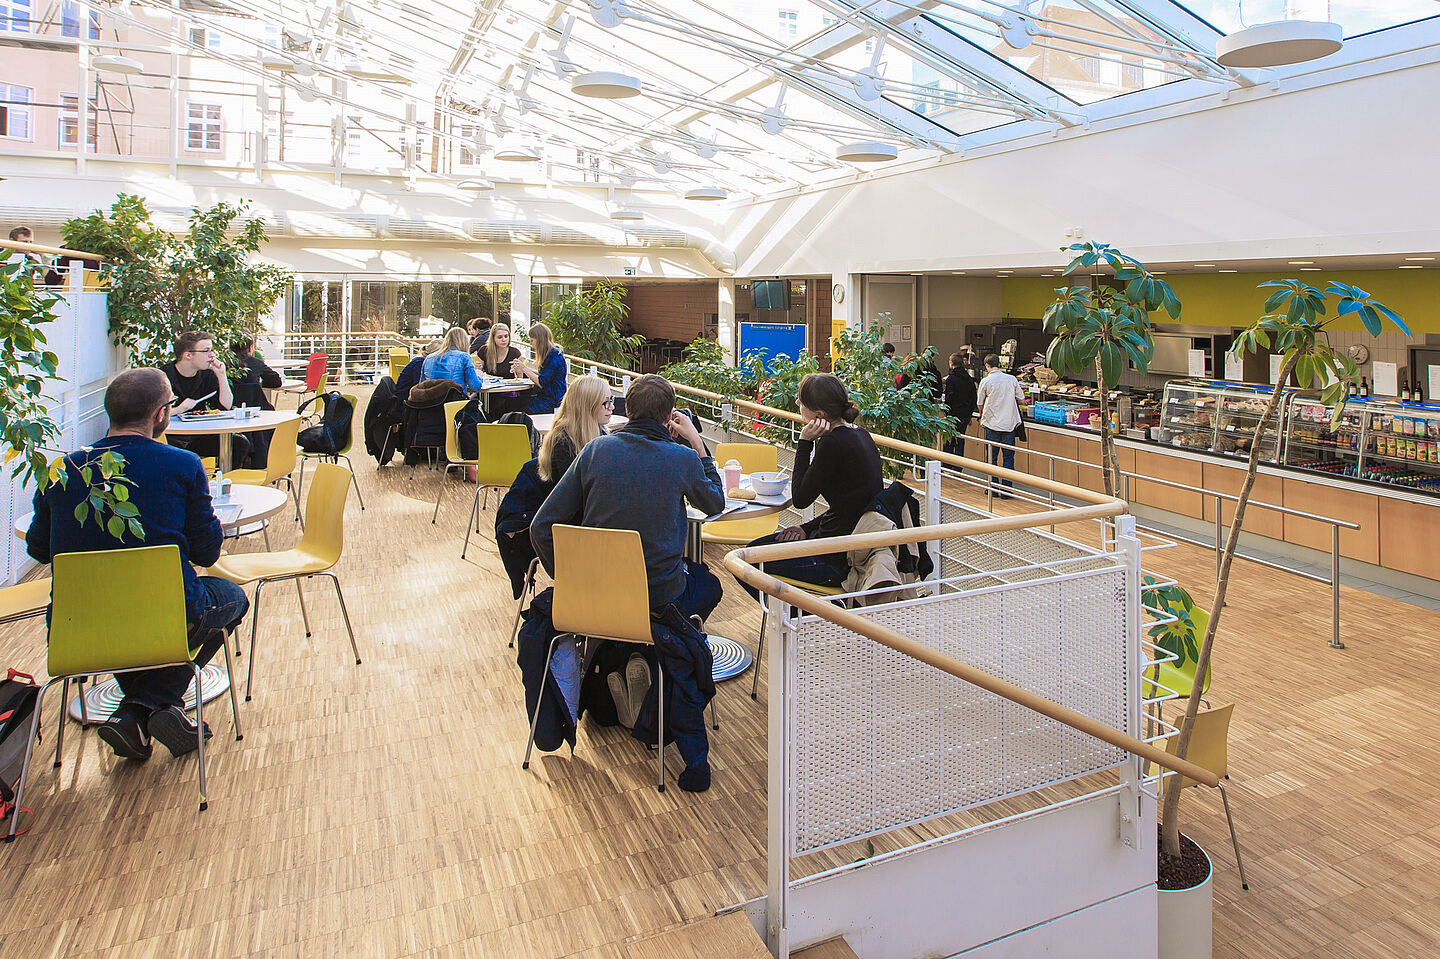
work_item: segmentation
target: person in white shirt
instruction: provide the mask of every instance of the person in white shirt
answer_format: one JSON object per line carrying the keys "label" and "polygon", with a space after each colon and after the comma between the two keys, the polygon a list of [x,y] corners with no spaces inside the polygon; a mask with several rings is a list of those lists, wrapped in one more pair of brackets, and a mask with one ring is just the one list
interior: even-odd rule
{"label": "person in white shirt", "polygon": [[[1016,378],[1000,370],[998,356],[992,353],[985,357],[986,375],[977,387],[976,406],[980,413],[980,419],[987,441],[1002,443],[1003,447],[988,445],[990,464],[995,465],[1003,449],[1003,468],[1014,469],[1014,447],[1017,431],[1021,422],[1020,404],[1025,396]],[[1000,485],[1013,486],[1012,482],[1005,480]]]}

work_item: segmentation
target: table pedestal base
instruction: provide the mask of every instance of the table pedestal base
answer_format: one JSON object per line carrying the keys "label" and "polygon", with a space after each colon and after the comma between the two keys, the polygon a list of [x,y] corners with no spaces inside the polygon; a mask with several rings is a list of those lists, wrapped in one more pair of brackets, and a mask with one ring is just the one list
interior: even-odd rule
{"label": "table pedestal base", "polygon": [[[119,686],[113,678],[87,685],[84,695],[89,722],[93,725],[108,720],[123,698]],[[208,703],[229,691],[229,676],[223,658],[201,667],[203,702]],[[68,714],[73,721],[81,722],[80,696],[75,696],[68,705]],[[183,709],[193,711],[195,704],[195,684],[193,679],[184,697]],[[222,657],[228,653],[224,649],[217,651],[217,657]]]}
{"label": "table pedestal base", "polygon": [[711,650],[713,659],[712,677],[716,682],[736,677],[746,671],[753,664],[754,654],[747,647],[732,639],[713,634],[707,634],[707,642]]}

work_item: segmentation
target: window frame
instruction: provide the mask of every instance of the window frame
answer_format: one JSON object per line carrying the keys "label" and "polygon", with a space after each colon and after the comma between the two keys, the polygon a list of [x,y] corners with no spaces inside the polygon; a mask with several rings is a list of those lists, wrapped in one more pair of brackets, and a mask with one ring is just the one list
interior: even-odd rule
{"label": "window frame", "polygon": [[[218,154],[223,153],[224,143],[223,116],[223,105],[217,102],[208,100],[187,100],[186,104],[185,149],[190,152]],[[198,107],[208,110],[214,108],[213,132],[216,143],[214,147],[206,145],[210,138],[212,122],[208,115],[197,117],[191,112]],[[198,130],[202,146],[193,146],[193,137]]]}
{"label": "window frame", "polygon": [[[0,82],[0,100],[6,101],[0,107],[4,112],[4,121],[0,128],[0,139],[22,142],[33,143],[35,134],[34,120],[35,88]],[[26,131],[23,136],[10,133],[12,114],[23,115]],[[21,101],[27,105],[18,108],[13,101],[16,95],[14,91],[24,91],[25,100]]]}
{"label": "window frame", "polygon": [[[34,5],[33,0],[0,0],[0,32],[23,33],[31,33],[34,22]],[[23,8],[25,18],[21,22],[17,11]]]}
{"label": "window frame", "polygon": [[[59,115],[57,123],[57,149],[79,148],[80,94],[61,91],[59,95]],[[98,151],[98,101],[91,97],[87,120],[89,127],[86,150],[93,153]],[[67,122],[74,137],[67,142],[66,135]],[[67,99],[73,102],[73,106],[67,106]]]}

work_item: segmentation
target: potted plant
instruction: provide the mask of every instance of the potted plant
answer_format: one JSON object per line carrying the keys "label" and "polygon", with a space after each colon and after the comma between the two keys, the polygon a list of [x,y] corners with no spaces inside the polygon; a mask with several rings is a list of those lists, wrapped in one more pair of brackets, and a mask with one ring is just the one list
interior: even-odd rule
{"label": "potted plant", "polygon": [[[1264,430],[1274,425],[1284,383],[1293,371],[1301,388],[1321,387],[1320,402],[1330,409],[1330,429],[1337,430],[1349,388],[1357,376],[1356,364],[1344,350],[1333,348],[1326,329],[1339,317],[1357,316],[1371,336],[1379,335],[1386,320],[1408,335],[1409,331],[1400,316],[1357,287],[1333,282],[1323,291],[1292,279],[1260,283],[1260,288],[1274,290],[1264,303],[1264,313],[1237,337],[1231,351],[1236,357],[1272,348],[1283,356],[1279,374],[1252,443],[1245,476],[1222,553],[1211,612],[1196,654],[1196,676],[1205,676],[1209,670],[1214,641],[1223,615],[1230,573],[1259,466]],[[1188,864],[1181,842],[1179,811],[1181,777],[1168,778],[1161,815],[1160,867],[1162,873],[1191,870],[1198,874],[1201,868]],[[1176,757],[1186,757],[1203,690],[1201,683],[1194,683],[1186,701],[1173,748]],[[1327,313],[1332,297],[1336,313]]]}
{"label": "potted plant", "polygon": [[555,339],[572,356],[591,359],[611,365],[625,367],[634,361],[635,355],[644,338],[637,334],[624,334],[619,330],[629,312],[623,301],[626,288],[621,284],[602,279],[595,287],[575,291],[551,303],[544,318]]}
{"label": "potted plant", "polygon": [[121,193],[108,213],[101,211],[67,221],[61,228],[67,246],[106,255],[111,261],[108,301],[110,332],[115,344],[126,347],[136,365],[160,366],[171,359],[171,343],[178,332],[196,328],[212,335],[227,367],[235,361],[228,351],[235,341],[258,330],[260,316],[268,312],[291,283],[291,273],[277,266],[251,261],[267,238],[260,220],[242,220],[245,207],[221,203],[207,210],[193,209],[185,233],[175,236],[155,226],[141,197]]}
{"label": "potted plant", "polygon": [[1118,472],[1108,392],[1119,383],[1127,358],[1139,372],[1146,373],[1155,348],[1150,313],[1162,309],[1173,319],[1180,319],[1181,303],[1167,283],[1151,274],[1142,263],[1106,244],[1088,243],[1074,244],[1067,250],[1077,253],[1063,272],[1067,276],[1079,270],[1105,264],[1123,289],[1103,283],[1094,274],[1089,285],[1055,289],[1057,297],[1043,314],[1044,330],[1056,335],[1046,351],[1046,365],[1061,375],[1094,374],[1098,386],[1101,465],[1105,494],[1118,495]]}

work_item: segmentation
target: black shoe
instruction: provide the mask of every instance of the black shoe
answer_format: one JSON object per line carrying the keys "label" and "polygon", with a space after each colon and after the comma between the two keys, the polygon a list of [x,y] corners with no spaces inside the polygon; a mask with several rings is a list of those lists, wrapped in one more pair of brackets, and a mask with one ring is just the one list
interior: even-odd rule
{"label": "black shoe", "polygon": [[144,728],[143,721],[148,715],[148,710],[140,704],[122,701],[110,718],[98,726],[97,733],[100,739],[110,746],[118,757],[143,761],[151,757],[152,747]]}
{"label": "black shoe", "polygon": [[692,792],[703,792],[709,790],[711,783],[711,771],[708,761],[687,766],[678,778],[678,785],[682,790]]}
{"label": "black shoe", "polygon": [[[161,743],[177,758],[197,749],[196,723],[178,706],[171,706],[164,709],[155,711],[150,717],[147,725],[148,731],[152,739]],[[203,734],[207,740],[213,737],[207,723]]]}

